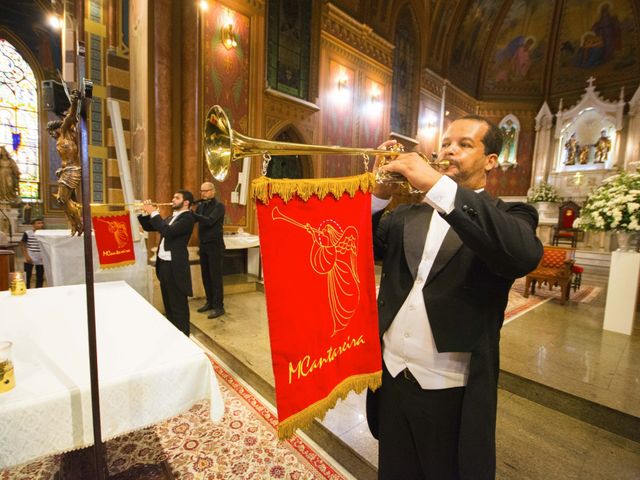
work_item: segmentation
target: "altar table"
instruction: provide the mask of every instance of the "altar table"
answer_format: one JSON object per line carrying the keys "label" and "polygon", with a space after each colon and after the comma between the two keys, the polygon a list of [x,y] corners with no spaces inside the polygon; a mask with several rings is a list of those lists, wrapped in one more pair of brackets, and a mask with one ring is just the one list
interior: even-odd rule
{"label": "altar table", "polygon": [[[35,235],[41,246],[47,286],[59,286],[85,283],[84,241],[83,237],[71,236],[69,230],[55,230],[44,229],[36,231]],[[100,267],[95,239],[95,236],[92,231],[94,282],[103,282],[124,280],[137,291],[146,298],[150,298],[147,263],[147,253],[144,239],[134,243],[135,263],[130,265],[106,269]]]}
{"label": "altar table", "polygon": [[[50,455],[91,446],[93,442],[85,285],[30,289],[24,296],[11,296],[9,291],[0,292],[0,341],[13,341],[13,358],[15,369],[16,387],[8,393],[0,394],[0,470]],[[224,410],[222,396],[209,359],[201,349],[179,331],[142,297],[124,281],[95,284],[96,325],[102,436],[104,441],[125,433],[146,427],[180,414],[202,400],[209,400],[211,420],[221,420]]]}

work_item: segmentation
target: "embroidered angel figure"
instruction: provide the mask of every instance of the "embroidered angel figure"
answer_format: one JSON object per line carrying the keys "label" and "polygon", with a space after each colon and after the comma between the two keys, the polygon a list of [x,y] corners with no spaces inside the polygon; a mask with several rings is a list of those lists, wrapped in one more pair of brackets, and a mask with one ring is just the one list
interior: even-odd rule
{"label": "embroidered angel figure", "polygon": [[355,313],[360,300],[360,282],[357,271],[357,259],[358,231],[354,226],[348,226],[343,229],[338,223],[332,220],[324,220],[317,229],[308,223],[302,224],[280,212],[277,206],[272,212],[272,220],[284,220],[300,228],[304,229],[311,235],[313,242],[310,253],[310,265],[316,273],[327,276],[327,291],[329,304],[333,322],[333,331],[332,336],[346,328]]}

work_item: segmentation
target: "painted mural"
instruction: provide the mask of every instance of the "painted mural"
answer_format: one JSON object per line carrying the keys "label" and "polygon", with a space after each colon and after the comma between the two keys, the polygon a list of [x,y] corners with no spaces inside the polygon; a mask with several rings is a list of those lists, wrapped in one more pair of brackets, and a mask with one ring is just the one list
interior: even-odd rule
{"label": "painted mural", "polygon": [[545,0],[515,0],[511,5],[503,21],[490,57],[485,80],[485,93],[508,93],[541,95],[543,90],[544,64],[552,22],[553,3]]}
{"label": "painted mural", "polygon": [[[233,129],[243,134],[247,134],[249,109],[248,101],[249,63],[249,48],[250,22],[249,18],[237,12],[224,7],[219,2],[210,2],[210,7],[203,16],[203,108],[205,113],[214,104],[222,106],[229,118]],[[226,213],[225,224],[243,226],[247,225],[246,206],[230,203],[231,193],[235,190],[242,162],[232,162],[227,180],[217,185],[219,199],[225,203]],[[228,49],[222,42],[222,30],[227,24],[232,24],[237,46]],[[205,179],[211,179],[209,173],[205,170]]]}
{"label": "painted mural", "polygon": [[620,81],[640,74],[640,66],[637,61],[637,50],[640,43],[640,33],[634,19],[633,0],[568,0],[564,8],[556,56],[554,83],[554,90],[563,90],[582,87],[587,76],[593,76],[597,79],[613,79]]}
{"label": "painted mural", "polygon": [[451,55],[451,75],[453,83],[470,92],[475,94],[476,87],[478,82],[479,68],[482,58],[482,54],[492,32],[487,26],[492,24],[502,2],[494,0],[473,0],[464,19],[457,32]]}

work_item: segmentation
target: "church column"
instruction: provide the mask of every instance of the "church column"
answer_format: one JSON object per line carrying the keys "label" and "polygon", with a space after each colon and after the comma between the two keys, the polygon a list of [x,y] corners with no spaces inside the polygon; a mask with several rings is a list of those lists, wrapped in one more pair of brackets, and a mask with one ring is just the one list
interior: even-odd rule
{"label": "church column", "polygon": [[628,122],[627,141],[624,156],[624,171],[635,171],[640,165],[640,87],[639,87],[629,103],[630,107],[628,115],[629,120]]}
{"label": "church column", "polygon": [[174,176],[173,172],[179,159],[174,157],[173,140],[174,136],[172,130],[174,112],[172,106],[172,47],[173,28],[172,23],[172,0],[155,0],[150,6],[149,12],[152,19],[152,28],[153,60],[152,65],[154,71],[150,83],[153,93],[152,102],[150,106],[152,127],[151,154],[150,162],[153,166],[152,185],[149,187],[155,201],[166,202],[170,201],[175,190],[182,187],[174,186],[173,180]]}
{"label": "church column", "polygon": [[184,3],[182,19],[182,59],[181,63],[182,81],[181,89],[182,105],[182,138],[181,147],[183,156],[182,175],[184,188],[191,190],[197,198],[199,191],[199,187],[202,180],[202,165],[200,161],[202,149],[202,138],[200,133],[203,115],[200,103],[200,47],[199,38],[200,18],[202,14],[194,1]]}

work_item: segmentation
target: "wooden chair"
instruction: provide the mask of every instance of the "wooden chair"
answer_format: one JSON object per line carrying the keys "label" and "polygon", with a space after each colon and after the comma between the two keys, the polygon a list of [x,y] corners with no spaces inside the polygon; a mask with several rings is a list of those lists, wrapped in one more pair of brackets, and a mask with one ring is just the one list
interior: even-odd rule
{"label": "wooden chair", "polygon": [[547,283],[550,291],[557,285],[561,290],[560,304],[564,304],[569,298],[573,273],[572,268],[575,262],[575,249],[570,249],[561,247],[545,246],[543,256],[537,268],[526,276],[524,297],[528,297],[530,292],[535,295],[536,283],[542,284]]}
{"label": "wooden chair", "polygon": [[557,246],[563,243],[570,244],[572,249],[577,247],[578,238],[582,231],[573,227],[573,223],[580,213],[580,208],[574,201],[567,201],[559,206],[559,213],[558,222],[553,231],[552,245]]}

